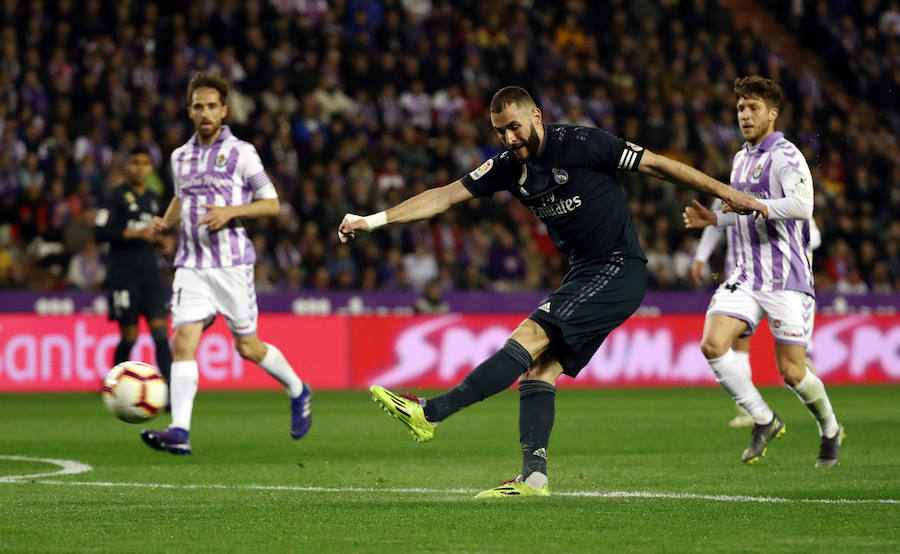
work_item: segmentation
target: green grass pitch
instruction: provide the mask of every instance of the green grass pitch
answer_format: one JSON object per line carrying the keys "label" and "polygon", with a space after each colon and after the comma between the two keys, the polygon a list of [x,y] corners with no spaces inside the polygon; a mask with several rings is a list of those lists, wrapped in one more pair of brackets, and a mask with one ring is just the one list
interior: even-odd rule
{"label": "green grass pitch", "polygon": [[[296,442],[289,437],[288,399],[280,392],[199,392],[194,411],[193,456],[178,457],[148,449],[139,439],[140,425],[122,424],[105,411],[98,394],[0,395],[0,552],[327,552],[450,551],[473,552],[900,552],[900,386],[837,387],[828,389],[839,418],[848,430],[839,468],[813,469],[819,441],[813,420],[789,389],[767,389],[762,392],[787,423],[787,434],[772,445],[761,463],[745,467],[739,459],[750,432],[726,427],[734,409],[722,391],[714,388],[630,390],[561,390],[557,397],[556,423],[550,445],[551,498],[474,501],[471,496],[517,474],[520,462],[517,425],[517,394],[510,390],[461,412],[440,426],[432,443],[414,444],[400,424],[384,415],[363,391],[315,393],[313,426],[308,436]],[[17,476],[55,472],[63,468],[36,459],[65,460],[91,466],[90,472],[22,478]],[[168,424],[166,414],[148,426]]]}

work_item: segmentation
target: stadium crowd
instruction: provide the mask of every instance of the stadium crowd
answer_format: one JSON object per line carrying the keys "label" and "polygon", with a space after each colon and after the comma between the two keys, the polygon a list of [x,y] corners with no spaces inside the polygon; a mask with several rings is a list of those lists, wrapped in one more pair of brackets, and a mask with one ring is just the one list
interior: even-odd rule
{"label": "stadium crowd", "polygon": [[[433,221],[392,228],[339,248],[335,230],[345,212],[374,213],[424,189],[454,181],[500,149],[487,115],[489,98],[498,87],[516,83],[532,92],[547,121],[597,126],[728,181],[731,156],[740,146],[732,84],[737,76],[760,73],[782,83],[789,101],[779,116],[779,129],[800,146],[810,164],[816,187],[816,216],[824,241],[814,258],[818,291],[891,293],[900,287],[900,168],[898,106],[893,93],[900,80],[900,12],[897,1],[831,1],[779,3],[807,9],[783,14],[805,46],[817,49],[848,88],[828,85],[807,67],[791,67],[768,36],[735,29],[730,13],[710,0],[612,0],[600,8],[584,0],[559,2],[447,0],[273,0],[266,2],[192,0],[182,3],[123,0],[4,0],[0,9],[0,288],[98,287],[103,281],[103,251],[92,238],[93,216],[105,190],[122,182],[122,159],[135,144],[148,146],[157,169],[149,184],[169,202],[168,154],[192,135],[183,92],[196,71],[218,71],[234,84],[228,102],[233,133],[256,146],[283,199],[281,216],[254,224],[258,290],[336,289],[422,289],[435,280],[446,290],[555,288],[567,266],[534,216],[511,197],[472,202]],[[682,229],[680,212],[694,194],[637,173],[621,176],[648,259],[653,288],[691,288],[689,271],[698,235]],[[831,62],[844,49],[855,53],[852,64]]]}

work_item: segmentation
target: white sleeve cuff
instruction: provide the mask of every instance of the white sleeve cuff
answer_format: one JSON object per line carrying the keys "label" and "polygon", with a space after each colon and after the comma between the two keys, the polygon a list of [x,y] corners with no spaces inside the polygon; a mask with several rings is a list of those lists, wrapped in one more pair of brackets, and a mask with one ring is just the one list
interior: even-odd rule
{"label": "white sleeve cuff", "polygon": [[736,225],[737,221],[737,214],[733,212],[724,213],[724,212],[717,210],[715,212],[717,220],[716,227],[723,227]]}

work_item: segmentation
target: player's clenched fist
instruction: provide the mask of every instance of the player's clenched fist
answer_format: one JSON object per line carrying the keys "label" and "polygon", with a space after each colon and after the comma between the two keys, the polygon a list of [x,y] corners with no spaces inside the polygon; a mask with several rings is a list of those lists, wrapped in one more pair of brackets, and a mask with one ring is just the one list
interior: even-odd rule
{"label": "player's clenched fist", "polygon": [[368,226],[363,217],[358,215],[348,213],[344,217],[338,229],[338,237],[342,243],[346,243],[351,238],[355,238],[357,232],[369,230]]}
{"label": "player's clenched fist", "polygon": [[386,222],[386,215],[384,211],[368,216],[361,216],[349,213],[345,215],[338,229],[338,236],[342,244],[345,243],[350,239],[355,238],[358,232],[370,231],[385,224]]}

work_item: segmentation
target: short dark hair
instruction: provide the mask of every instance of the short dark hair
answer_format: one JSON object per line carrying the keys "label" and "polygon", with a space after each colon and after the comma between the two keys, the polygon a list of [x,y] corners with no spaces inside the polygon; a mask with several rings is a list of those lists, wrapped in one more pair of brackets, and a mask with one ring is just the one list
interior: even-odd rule
{"label": "short dark hair", "polygon": [[756,75],[752,75],[736,79],[734,85],[734,92],[738,98],[757,98],[761,99],[770,107],[781,108],[784,99],[784,95],[781,87],[773,80]]}
{"label": "short dark hair", "polygon": [[532,107],[536,106],[535,102],[526,90],[517,86],[508,86],[502,88],[496,92],[492,99],[489,110],[493,113],[501,113],[509,104],[515,104],[518,106],[527,106]]}
{"label": "short dark hair", "polygon": [[137,155],[144,155],[151,156],[149,149],[143,145],[137,145],[132,147],[129,151],[129,157]]}
{"label": "short dark hair", "polygon": [[211,88],[216,90],[219,94],[221,102],[224,106],[227,100],[229,84],[223,77],[217,74],[208,72],[201,72],[191,79],[188,87],[187,96],[187,100],[189,107],[191,103],[194,91],[200,88]]}

